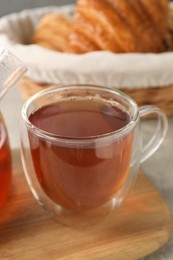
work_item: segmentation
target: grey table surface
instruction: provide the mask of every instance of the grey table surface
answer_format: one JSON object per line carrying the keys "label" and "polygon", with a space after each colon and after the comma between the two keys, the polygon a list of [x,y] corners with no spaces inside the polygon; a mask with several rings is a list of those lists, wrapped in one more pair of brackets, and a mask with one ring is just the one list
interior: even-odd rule
{"label": "grey table surface", "polygon": [[[169,117],[169,126],[168,133],[163,143],[157,152],[149,159],[144,163],[141,166],[146,175],[149,177],[154,185],[163,196],[167,202],[173,213],[173,117]],[[16,85],[6,96],[3,101],[1,105],[1,109],[4,115],[9,132],[11,145],[12,148],[19,148],[20,144],[19,137],[19,133],[20,117],[21,109],[23,102],[22,98],[21,98],[18,86]],[[55,0],[10,0],[0,0],[0,16],[13,12],[19,11],[23,9],[49,5],[59,5],[71,3],[76,1],[64,0],[59,1]],[[173,260],[173,235],[168,242],[160,249],[158,251],[147,257],[145,257],[145,260]],[[149,120],[145,122],[145,135],[148,136],[152,133],[155,124],[155,120]]]}

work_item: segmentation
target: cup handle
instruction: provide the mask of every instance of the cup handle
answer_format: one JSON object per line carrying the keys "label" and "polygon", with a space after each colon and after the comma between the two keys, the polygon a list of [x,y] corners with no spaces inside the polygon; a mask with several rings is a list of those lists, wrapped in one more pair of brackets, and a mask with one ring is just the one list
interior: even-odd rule
{"label": "cup handle", "polygon": [[148,142],[148,143],[143,146],[142,145],[141,158],[140,162],[142,163],[146,160],[159,148],[165,137],[168,129],[168,122],[166,114],[161,110],[158,107],[150,105],[146,105],[139,108],[139,114],[140,118],[153,114],[155,114],[157,119],[157,124],[155,132],[152,136]]}

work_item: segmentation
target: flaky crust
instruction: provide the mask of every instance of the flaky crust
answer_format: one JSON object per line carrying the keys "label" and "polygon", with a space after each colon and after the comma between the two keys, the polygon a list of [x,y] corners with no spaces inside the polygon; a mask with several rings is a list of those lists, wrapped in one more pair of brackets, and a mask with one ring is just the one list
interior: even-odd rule
{"label": "flaky crust", "polygon": [[76,10],[72,27],[72,31],[69,38],[69,44],[66,51],[77,53],[83,53],[96,50],[108,50],[116,53],[135,52],[160,52],[164,50],[163,40],[165,36],[167,28],[168,0],[117,0],[77,0]]}
{"label": "flaky crust", "polygon": [[105,50],[117,53],[131,53],[135,52],[144,53],[150,52],[155,53],[165,51],[165,46],[164,42],[168,31],[168,0],[78,0],[76,4],[76,8],[74,16],[71,20],[65,16],[54,13],[44,16],[40,21],[36,29],[33,39],[33,43],[37,44],[55,51],[80,54],[94,51]]}
{"label": "flaky crust", "polygon": [[168,28],[166,38],[165,44],[167,49],[167,51],[173,51],[173,7],[171,7],[169,8],[168,23]]}
{"label": "flaky crust", "polygon": [[46,48],[57,51],[62,52],[66,50],[68,43],[68,38],[70,33],[71,27],[71,20],[64,16],[54,13],[46,15],[42,18],[38,24],[34,34],[32,42]]}

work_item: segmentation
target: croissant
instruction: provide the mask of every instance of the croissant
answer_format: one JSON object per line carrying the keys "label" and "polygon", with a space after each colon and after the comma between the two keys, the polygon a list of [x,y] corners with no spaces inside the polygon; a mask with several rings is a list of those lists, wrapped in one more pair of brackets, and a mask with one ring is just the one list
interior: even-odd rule
{"label": "croissant", "polygon": [[163,41],[165,37],[167,29],[168,4],[168,0],[117,0],[78,0],[76,6],[76,10],[69,39],[66,51],[79,54],[97,50],[108,50],[116,53],[139,52],[160,52],[164,50],[164,45]]}
{"label": "croissant", "polygon": [[68,37],[70,33],[71,27],[71,20],[64,16],[55,13],[51,13],[43,17],[38,24],[33,37],[32,42],[46,48],[57,51],[62,52],[67,48],[68,42]]}
{"label": "croissant", "polygon": [[166,37],[166,39],[165,43],[168,51],[173,51],[173,8],[171,7],[169,8],[168,23],[168,29]]}

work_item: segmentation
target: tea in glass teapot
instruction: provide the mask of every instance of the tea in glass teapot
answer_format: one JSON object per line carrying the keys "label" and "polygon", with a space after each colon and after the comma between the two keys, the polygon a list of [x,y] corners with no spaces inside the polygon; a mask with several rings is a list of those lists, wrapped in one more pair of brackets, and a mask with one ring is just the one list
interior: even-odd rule
{"label": "tea in glass teapot", "polygon": [[8,134],[7,130],[3,116],[1,112],[1,106],[2,100],[5,95],[10,88],[11,87],[15,84],[26,70],[26,67],[12,54],[7,50],[4,48],[0,48],[0,206],[1,208],[4,204],[7,198],[10,189],[12,177],[12,161],[10,148]]}

